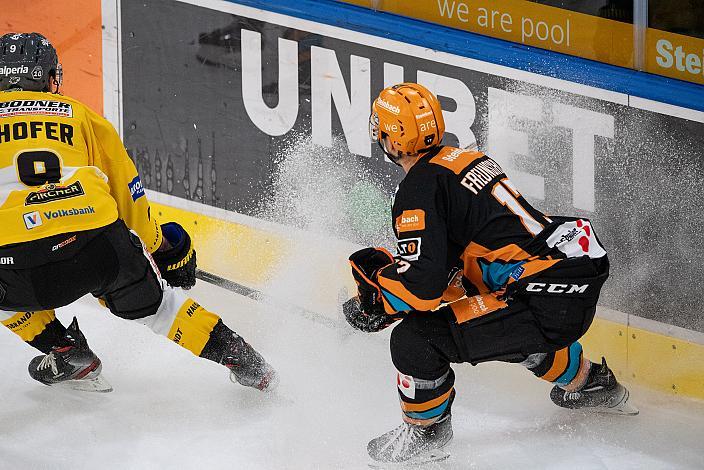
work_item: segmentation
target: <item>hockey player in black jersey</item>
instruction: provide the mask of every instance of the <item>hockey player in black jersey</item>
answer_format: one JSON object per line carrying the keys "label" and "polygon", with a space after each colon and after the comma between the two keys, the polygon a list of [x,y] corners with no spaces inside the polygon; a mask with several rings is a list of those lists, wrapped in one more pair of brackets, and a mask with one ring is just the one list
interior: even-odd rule
{"label": "hockey player in black jersey", "polygon": [[390,339],[392,360],[398,371],[397,383],[404,424],[368,443],[368,452],[375,463],[434,461],[448,455],[439,450],[452,439],[451,408],[455,395],[452,363],[498,361],[521,363],[537,376],[554,384],[549,398],[560,407],[635,415],[638,411],[628,403],[629,393],[616,379],[604,361],[594,364],[585,357],[578,341],[592,323],[600,290],[608,275],[609,261],[588,219],[546,216],[529,204],[495,161],[480,152],[443,146],[444,122],[438,99],[421,85],[406,83],[384,89],[371,107],[370,136],[393,162],[401,166],[406,174],[396,193],[393,205],[393,226],[397,241],[397,258],[381,248],[366,248],[349,256],[359,294],[342,305],[349,324],[365,332],[380,331],[400,319]]}
{"label": "hockey player in black jersey", "polygon": [[256,350],[223,323],[219,316],[198,304],[184,291],[195,284],[196,255],[187,232],[176,222],[160,224],[153,215],[136,169],[111,124],[78,101],[58,94],[62,75],[57,53],[47,38],[39,34],[12,33],[0,38],[0,215],[0,322],[43,354],[30,362],[29,375],[43,384],[90,391],[108,392],[112,387],[101,377],[101,361],[91,350],[75,319],[67,329],[55,316],[54,308],[65,306],[88,293],[102,300],[115,316],[143,324],[199,356],[227,366],[232,380],[261,390],[272,390],[277,374]]}

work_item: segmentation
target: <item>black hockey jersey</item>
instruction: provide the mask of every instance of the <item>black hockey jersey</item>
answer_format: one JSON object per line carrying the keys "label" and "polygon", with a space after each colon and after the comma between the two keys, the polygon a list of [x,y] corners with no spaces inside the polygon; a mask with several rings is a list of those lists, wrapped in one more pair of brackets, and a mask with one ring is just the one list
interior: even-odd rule
{"label": "black hockey jersey", "polygon": [[[431,311],[443,302],[455,301],[466,293],[465,305],[457,315],[459,321],[465,321],[505,306],[501,295],[510,284],[542,272],[567,258],[586,256],[597,259],[606,255],[588,220],[562,217],[550,218],[534,208],[524,199],[497,163],[483,153],[449,147],[439,147],[419,159],[400,184],[395,196],[392,212],[399,260],[379,271],[377,279],[387,313],[412,310]],[[448,282],[456,270],[457,276],[448,289]]]}

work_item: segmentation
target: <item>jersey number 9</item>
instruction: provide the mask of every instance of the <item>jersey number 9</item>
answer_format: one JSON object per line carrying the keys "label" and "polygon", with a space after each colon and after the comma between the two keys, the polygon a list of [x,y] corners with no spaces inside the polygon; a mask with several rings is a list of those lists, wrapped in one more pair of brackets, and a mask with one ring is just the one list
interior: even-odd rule
{"label": "jersey number 9", "polygon": [[16,165],[19,180],[27,186],[41,186],[47,183],[59,183],[61,176],[61,161],[58,155],[48,150],[36,150],[32,151],[26,151],[19,154],[16,159]]}

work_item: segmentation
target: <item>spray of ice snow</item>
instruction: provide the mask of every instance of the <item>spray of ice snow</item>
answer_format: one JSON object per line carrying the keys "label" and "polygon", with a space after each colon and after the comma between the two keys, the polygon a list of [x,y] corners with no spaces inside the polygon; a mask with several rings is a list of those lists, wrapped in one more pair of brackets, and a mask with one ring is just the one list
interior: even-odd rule
{"label": "spray of ice snow", "polygon": [[370,169],[360,160],[350,154],[343,138],[334,139],[332,148],[314,145],[309,134],[294,134],[276,156],[277,168],[271,199],[264,202],[258,217],[292,226],[290,233],[292,241],[279,270],[269,281],[267,293],[279,298],[298,299],[299,305],[317,311],[329,311],[338,307],[341,299],[353,285],[347,261],[349,254],[362,246],[375,245],[389,246],[392,236],[390,220],[390,195],[374,183]]}

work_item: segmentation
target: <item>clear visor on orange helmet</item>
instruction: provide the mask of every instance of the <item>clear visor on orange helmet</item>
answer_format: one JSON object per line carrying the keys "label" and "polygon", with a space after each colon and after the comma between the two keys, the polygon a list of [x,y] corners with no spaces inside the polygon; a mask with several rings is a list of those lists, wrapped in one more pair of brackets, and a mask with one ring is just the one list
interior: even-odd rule
{"label": "clear visor on orange helmet", "polygon": [[369,118],[369,136],[371,141],[375,143],[379,141],[379,117],[377,112],[372,111]]}

